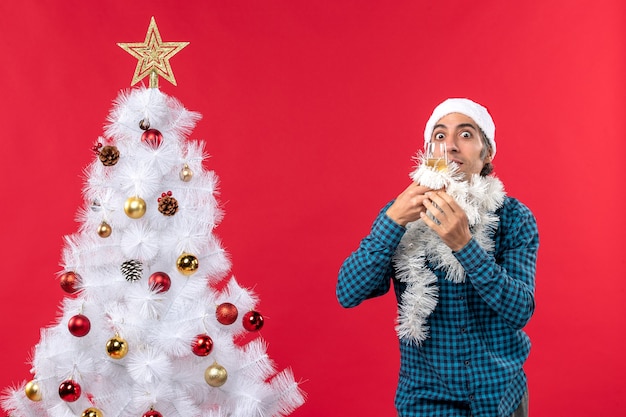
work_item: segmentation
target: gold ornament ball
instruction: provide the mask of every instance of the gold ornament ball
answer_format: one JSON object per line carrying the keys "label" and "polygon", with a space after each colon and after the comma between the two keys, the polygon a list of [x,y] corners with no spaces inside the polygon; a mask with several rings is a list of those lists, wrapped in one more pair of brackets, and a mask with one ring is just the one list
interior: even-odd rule
{"label": "gold ornament ball", "polygon": [[146,209],[146,202],[140,197],[135,196],[127,199],[124,205],[124,210],[127,216],[134,219],[138,219],[144,216]]}
{"label": "gold ornament ball", "polygon": [[116,359],[120,359],[126,356],[128,352],[128,344],[125,339],[118,336],[116,336],[107,341],[106,345],[106,349],[107,353],[111,358]]}
{"label": "gold ornament ball", "polygon": [[43,398],[42,397],[41,391],[39,385],[33,380],[26,384],[24,389],[27,397],[28,398],[32,401],[39,401]]}
{"label": "gold ornament ball", "polygon": [[98,235],[103,238],[106,238],[110,236],[112,232],[112,229],[110,225],[104,221],[102,221],[97,230]]}
{"label": "gold ornament ball", "polygon": [[179,175],[181,180],[185,182],[190,182],[193,176],[193,171],[191,170],[187,164],[185,164]]}
{"label": "gold ornament ball", "polygon": [[103,415],[102,411],[97,408],[93,407],[89,407],[91,408],[87,408],[82,414],[81,417],[103,417]]}
{"label": "gold ornament ball", "polygon": [[213,387],[220,387],[226,383],[228,376],[226,369],[222,366],[217,363],[215,363],[208,367],[205,371],[205,380],[207,384]]}
{"label": "gold ornament ball", "polygon": [[196,272],[199,266],[199,263],[197,257],[191,254],[183,253],[177,260],[176,264],[179,271],[184,275],[189,276]]}

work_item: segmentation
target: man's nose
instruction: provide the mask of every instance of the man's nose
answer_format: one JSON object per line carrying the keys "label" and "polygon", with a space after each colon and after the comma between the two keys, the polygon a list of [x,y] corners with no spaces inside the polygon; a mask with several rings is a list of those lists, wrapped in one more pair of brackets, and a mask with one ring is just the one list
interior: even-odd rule
{"label": "man's nose", "polygon": [[454,152],[458,151],[457,143],[456,138],[452,137],[448,136],[450,137],[447,137],[445,142],[446,144],[446,148],[447,152]]}

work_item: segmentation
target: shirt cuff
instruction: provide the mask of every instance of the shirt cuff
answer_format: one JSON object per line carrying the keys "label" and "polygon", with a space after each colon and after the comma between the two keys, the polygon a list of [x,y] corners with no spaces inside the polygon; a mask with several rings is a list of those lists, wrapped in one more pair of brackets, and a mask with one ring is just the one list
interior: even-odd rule
{"label": "shirt cuff", "polygon": [[377,218],[372,227],[371,235],[384,243],[390,248],[395,250],[406,231],[406,228],[398,224],[394,221],[383,211]]}
{"label": "shirt cuff", "polygon": [[466,273],[471,273],[477,271],[488,264],[489,256],[487,252],[478,244],[473,237],[462,249],[453,253],[456,258],[462,266]]}

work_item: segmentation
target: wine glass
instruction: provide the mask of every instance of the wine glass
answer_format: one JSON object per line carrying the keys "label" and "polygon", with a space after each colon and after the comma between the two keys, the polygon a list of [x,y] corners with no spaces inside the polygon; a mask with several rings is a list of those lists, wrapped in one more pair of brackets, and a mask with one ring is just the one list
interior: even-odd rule
{"label": "wine glass", "polygon": [[425,162],[427,166],[437,171],[443,171],[447,170],[448,166],[448,159],[447,154],[446,143],[440,142],[430,142],[426,144],[426,155]]}

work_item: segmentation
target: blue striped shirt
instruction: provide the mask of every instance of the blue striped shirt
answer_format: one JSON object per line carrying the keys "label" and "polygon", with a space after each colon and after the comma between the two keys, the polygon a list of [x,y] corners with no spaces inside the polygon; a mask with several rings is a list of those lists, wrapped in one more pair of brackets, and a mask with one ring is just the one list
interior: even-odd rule
{"label": "blue striped shirt", "polygon": [[[493,237],[495,245],[492,253],[485,252],[473,239],[462,249],[454,254],[465,270],[465,282],[456,284],[445,279],[442,270],[433,270],[438,278],[439,300],[435,310],[426,323],[430,328],[430,336],[419,346],[400,339],[400,370],[395,402],[400,417],[423,416],[509,416],[516,408],[525,392],[527,383],[523,365],[530,351],[530,340],[522,330],[534,312],[535,269],[539,241],[536,221],[530,210],[516,199],[507,196],[502,207],[497,211],[500,221]],[[396,298],[400,302],[405,284],[395,279],[392,257],[406,229],[385,215],[390,203],[381,210],[372,227],[370,234],[362,240],[358,249],[347,258],[340,269],[336,290],[339,302],[345,307],[354,307],[367,299],[388,293],[393,281]]]}

